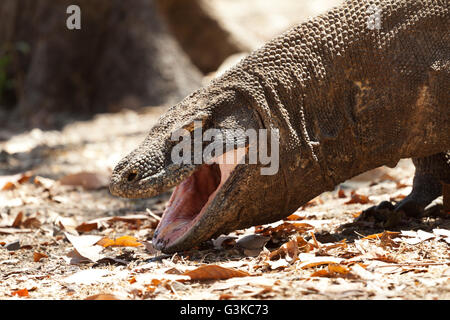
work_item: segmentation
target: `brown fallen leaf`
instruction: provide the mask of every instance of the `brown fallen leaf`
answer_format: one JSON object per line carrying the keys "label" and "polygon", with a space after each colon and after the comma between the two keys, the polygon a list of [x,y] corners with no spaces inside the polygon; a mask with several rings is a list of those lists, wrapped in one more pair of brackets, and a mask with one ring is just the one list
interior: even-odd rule
{"label": "brown fallen leaf", "polygon": [[42,258],[46,258],[49,256],[43,253],[38,252],[34,252],[33,255],[33,261],[35,262],[39,262]]}
{"label": "brown fallen leaf", "polygon": [[349,274],[350,270],[350,269],[345,266],[339,264],[333,263],[329,263],[326,269],[322,269],[315,272],[310,276],[313,277],[335,277]]}
{"label": "brown fallen leaf", "polygon": [[368,196],[363,195],[359,194],[354,191],[352,191],[351,194],[351,199],[343,204],[366,204],[371,202],[371,201]]}
{"label": "brown fallen leaf", "polygon": [[113,246],[115,243],[115,241],[106,237],[104,238],[103,238],[96,243],[98,245],[104,247]]}
{"label": "brown fallen leaf", "polygon": [[348,196],[344,193],[346,192],[342,189],[339,189],[338,192],[338,198],[345,198]]}
{"label": "brown fallen leaf", "polygon": [[344,275],[349,273],[350,271],[351,270],[342,265],[334,263],[335,264],[329,264],[328,267],[329,272],[332,273],[344,274]]}
{"label": "brown fallen leaf", "polygon": [[106,237],[100,240],[95,244],[105,247],[112,246],[131,247],[135,247],[143,245],[142,243],[138,242],[136,238],[129,236],[123,236],[113,240],[112,240]]}
{"label": "brown fallen leaf", "polygon": [[380,239],[380,244],[382,248],[389,248],[387,247],[396,248],[400,246],[400,245],[394,241],[393,240],[397,235],[396,236],[394,232],[388,232],[384,231]]}
{"label": "brown fallen leaf", "polygon": [[348,247],[347,246],[346,239],[344,239],[340,241],[335,243],[323,245],[320,248],[322,252],[327,252],[327,251],[335,248],[339,248],[339,247],[344,249]]}
{"label": "brown fallen leaf", "polygon": [[19,228],[22,223],[23,216],[23,212],[21,210],[17,215],[14,221],[11,226],[13,228]]}
{"label": "brown fallen leaf", "polygon": [[374,234],[373,234],[363,237],[362,240],[369,239],[380,239],[384,236],[389,236],[390,238],[394,238],[400,235],[400,232],[399,232],[383,231],[385,232]]}
{"label": "brown fallen leaf", "polygon": [[1,189],[2,191],[11,190],[15,188],[19,185],[25,183],[31,178],[32,174],[31,172],[24,172],[26,173],[22,173],[10,176],[6,176],[0,177],[0,183]]}
{"label": "brown fallen leaf", "polygon": [[382,261],[388,263],[398,263],[398,260],[388,255],[386,255],[376,254],[376,257],[375,257],[370,260],[375,260]]}
{"label": "brown fallen leaf", "polygon": [[326,269],[321,269],[317,271],[316,271],[310,275],[312,276],[310,277],[329,277],[330,275],[329,271]]}
{"label": "brown fallen leaf", "polygon": [[74,229],[78,232],[81,233],[88,232],[93,230],[97,230],[98,228],[98,223],[83,223],[79,225]]}
{"label": "brown fallen leaf", "polygon": [[2,188],[1,190],[4,191],[11,190],[15,188],[16,187],[14,183],[10,182],[6,182]]}
{"label": "brown fallen leaf", "polygon": [[189,276],[193,280],[223,280],[235,277],[243,277],[250,276],[250,274],[244,271],[239,270],[231,268],[226,268],[216,265],[204,265],[192,270],[184,272],[182,275]]}
{"label": "brown fallen leaf", "polygon": [[360,215],[364,212],[362,211],[360,211],[352,214],[353,218],[358,218],[360,216],[362,216]]}
{"label": "brown fallen leaf", "polygon": [[285,218],[285,220],[291,221],[295,221],[304,219],[305,218],[296,214],[292,214]]}
{"label": "brown fallen leaf", "polygon": [[298,254],[299,250],[297,240],[293,239],[285,243],[279,248],[276,250],[272,251],[269,255],[269,259],[272,260],[277,260],[281,258],[284,258],[287,262],[291,263],[295,262],[298,258]]}
{"label": "brown fallen leaf", "polygon": [[105,175],[99,173],[89,172],[79,172],[81,173],[72,174],[65,176],[58,181],[63,185],[78,186],[82,186],[86,190],[94,190],[109,186],[109,178]]}
{"label": "brown fallen leaf", "polygon": [[41,225],[41,224],[40,220],[35,217],[31,217],[22,222],[21,226],[22,226],[25,228],[34,229],[38,229]]}
{"label": "brown fallen leaf", "polygon": [[29,297],[29,291],[25,288],[26,289],[22,289],[16,290],[10,293],[14,296],[15,295],[16,295],[20,297]]}

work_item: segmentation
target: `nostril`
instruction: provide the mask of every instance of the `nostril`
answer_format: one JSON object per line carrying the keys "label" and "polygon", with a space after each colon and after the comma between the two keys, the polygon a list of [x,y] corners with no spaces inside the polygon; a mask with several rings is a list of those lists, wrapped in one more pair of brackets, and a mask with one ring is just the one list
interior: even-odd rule
{"label": "nostril", "polygon": [[136,180],[137,176],[137,172],[136,171],[132,171],[128,173],[127,177],[126,177],[128,182],[132,182],[132,181]]}

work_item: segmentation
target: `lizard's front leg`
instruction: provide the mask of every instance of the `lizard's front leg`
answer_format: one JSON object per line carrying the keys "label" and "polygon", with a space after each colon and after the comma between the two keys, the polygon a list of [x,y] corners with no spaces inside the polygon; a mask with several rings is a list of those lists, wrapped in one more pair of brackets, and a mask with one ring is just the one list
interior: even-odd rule
{"label": "lizard's front leg", "polygon": [[450,152],[446,153],[441,153],[426,157],[413,159],[416,170],[413,182],[413,187],[411,193],[401,201],[394,205],[387,201],[381,202],[378,206],[372,207],[366,210],[367,213],[382,210],[390,210],[396,212],[402,211],[408,216],[417,217],[422,215],[426,206],[432,202],[433,200],[442,195],[443,184],[450,184]]}

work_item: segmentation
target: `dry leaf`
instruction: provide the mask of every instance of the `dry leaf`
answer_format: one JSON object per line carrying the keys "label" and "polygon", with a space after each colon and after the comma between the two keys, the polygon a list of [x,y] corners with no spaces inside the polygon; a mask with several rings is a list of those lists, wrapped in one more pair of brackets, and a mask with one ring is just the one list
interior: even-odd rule
{"label": "dry leaf", "polygon": [[189,276],[193,280],[222,280],[231,278],[236,277],[243,277],[250,276],[250,274],[244,271],[239,270],[231,268],[226,268],[216,265],[204,265],[192,270],[184,272],[182,275]]}
{"label": "dry leaf", "polygon": [[342,274],[344,275],[349,273],[350,271],[347,267],[343,266],[342,265],[333,263],[328,265],[328,269],[330,273],[337,273]]}
{"label": "dry leaf", "polygon": [[11,176],[6,176],[0,177],[0,183],[1,189],[2,191],[11,190],[15,188],[18,184],[22,184],[27,182],[30,178],[32,174],[31,172],[25,172],[25,173],[13,175]]}
{"label": "dry leaf", "polygon": [[398,263],[398,261],[394,258],[388,255],[386,255],[376,254],[376,257],[371,260],[375,260],[382,261],[388,263]]}
{"label": "dry leaf", "polygon": [[132,247],[142,246],[142,244],[138,242],[136,238],[129,236],[123,236],[116,239],[115,240],[115,246]]}
{"label": "dry leaf", "polygon": [[395,232],[384,231],[380,239],[380,243],[381,247],[385,248],[389,247],[394,248],[399,247],[399,244],[393,241],[393,237],[394,238],[399,234]]}
{"label": "dry leaf", "polygon": [[343,189],[339,189],[338,192],[338,198],[345,198],[347,197]]}
{"label": "dry leaf", "polygon": [[3,186],[1,190],[4,191],[11,190],[15,188],[15,184],[11,182],[6,182],[4,186]]}
{"label": "dry leaf", "polygon": [[367,196],[359,194],[354,191],[352,191],[351,194],[351,199],[348,201],[344,203],[347,204],[366,204],[371,202],[369,198]]}
{"label": "dry leaf", "polygon": [[296,214],[293,214],[291,215],[287,217],[286,216],[286,220],[293,221],[301,220],[305,218]]}
{"label": "dry leaf", "polygon": [[322,270],[315,271],[315,272],[311,274],[311,277],[329,277],[330,275],[329,271],[326,269],[320,269]]}
{"label": "dry leaf", "polygon": [[45,255],[47,254],[36,252],[33,253],[33,258],[34,262],[39,262],[42,258],[46,258],[49,256]]}
{"label": "dry leaf", "polygon": [[79,172],[81,173],[67,175],[58,181],[63,185],[78,186],[82,186],[86,190],[94,190],[109,186],[109,178],[106,176],[99,173],[87,172]]}
{"label": "dry leaf", "polygon": [[349,274],[350,270],[346,267],[339,264],[333,263],[329,264],[328,263],[327,269],[322,269],[315,272],[310,276],[313,277],[336,277],[342,275],[346,276],[345,275]]}
{"label": "dry leaf", "polygon": [[340,247],[341,248],[347,248],[346,238],[336,243],[328,244],[323,244],[320,249],[324,252],[327,252],[328,250]]}
{"label": "dry leaf", "polygon": [[21,225],[26,228],[34,229],[38,229],[41,225],[40,219],[39,221],[36,217],[31,217],[29,218],[28,218],[24,221],[23,221]]}
{"label": "dry leaf", "polygon": [[103,247],[113,246],[130,247],[135,247],[143,245],[142,243],[138,242],[137,242],[136,238],[129,236],[123,236],[113,240],[112,240],[108,238],[107,237],[103,238],[96,243],[97,244]]}
{"label": "dry leaf", "polygon": [[14,291],[10,294],[15,295],[16,295],[20,297],[29,297],[29,291],[25,288],[26,289],[21,289]]}
{"label": "dry leaf", "polygon": [[352,214],[353,218],[358,218],[363,212],[364,211],[360,211]]}
{"label": "dry leaf", "polygon": [[22,222],[23,214],[23,212],[22,211],[18,213],[14,221],[11,226],[11,227],[15,228],[19,228]]}
{"label": "dry leaf", "polygon": [[77,226],[75,229],[77,232],[82,233],[87,232],[98,229],[98,224],[96,223],[82,223],[82,224]]}
{"label": "dry leaf", "polygon": [[279,248],[277,250],[273,251],[269,254],[269,259],[272,260],[276,260],[282,258],[284,258],[287,262],[291,263],[295,262],[298,258],[298,254],[299,250],[297,241],[298,240],[294,239],[289,241],[284,244]]}
{"label": "dry leaf", "polygon": [[[72,235],[66,232],[64,234],[74,247],[79,255],[93,262],[95,262],[105,257],[99,253],[103,250],[103,247],[95,244],[103,237],[99,236],[88,235],[82,236],[76,236]],[[77,255],[73,253],[70,257],[75,259],[71,263],[82,262],[77,260]]]}
{"label": "dry leaf", "polygon": [[98,245],[104,247],[113,246],[115,243],[115,241],[106,237],[103,238],[96,243]]}
{"label": "dry leaf", "polygon": [[383,233],[379,233],[366,236],[362,238],[362,240],[367,239],[380,239],[384,236],[391,237],[389,238],[394,238],[401,234],[399,233],[401,232],[397,232],[385,231]]}
{"label": "dry leaf", "polygon": [[224,293],[219,296],[219,300],[226,300],[234,298],[234,296],[232,294]]}

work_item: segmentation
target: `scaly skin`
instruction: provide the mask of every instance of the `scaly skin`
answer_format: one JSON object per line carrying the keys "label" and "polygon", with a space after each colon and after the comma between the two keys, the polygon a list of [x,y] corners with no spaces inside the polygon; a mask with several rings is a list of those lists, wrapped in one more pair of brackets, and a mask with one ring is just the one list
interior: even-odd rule
{"label": "scaly skin", "polygon": [[[173,145],[169,139],[172,132],[181,127],[192,127],[193,120],[202,119],[205,128],[278,128],[280,133],[280,171],[273,176],[262,176],[259,171],[260,165],[238,165],[200,221],[179,240],[169,244],[161,235],[154,236],[159,248],[167,253],[187,249],[209,238],[241,228],[276,221],[285,217],[317,195],[358,174],[382,165],[394,165],[402,158],[423,159],[450,150],[450,129],[449,92],[450,66],[449,4],[447,0],[437,1],[371,1],[381,13],[380,29],[370,29],[367,24],[371,11],[368,1],[348,1],[343,5],[294,28],[266,44],[208,86],[192,94],[163,115],[141,146],[121,161],[113,173],[110,190],[114,195],[125,197],[151,197],[177,184],[195,170],[195,166],[171,165],[170,152]],[[450,165],[427,165],[430,172],[439,171],[430,179],[417,178],[425,184],[438,181],[450,182]],[[435,190],[423,199],[413,195],[410,199],[419,201],[421,207],[443,191]]]}

